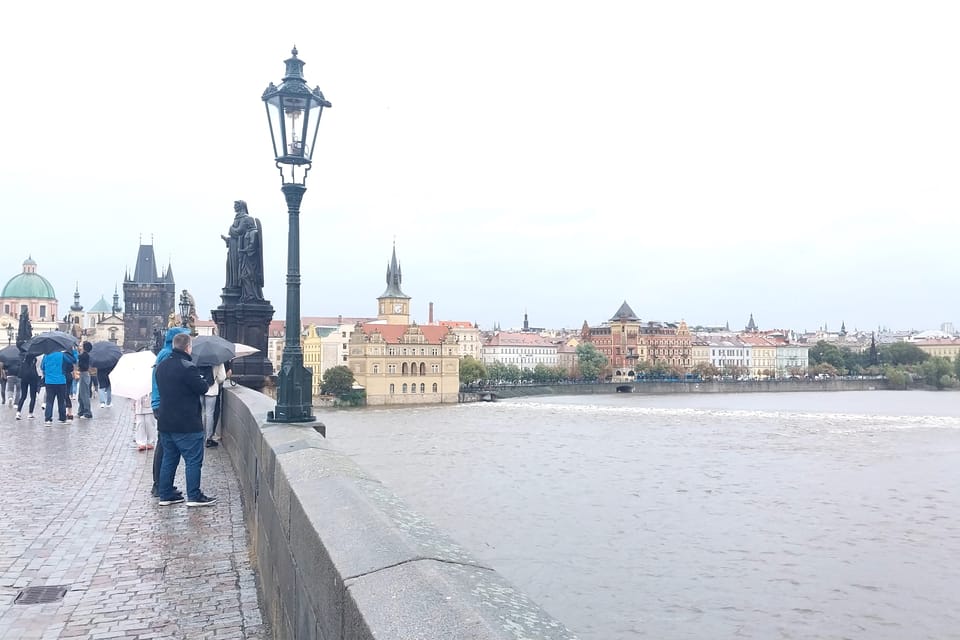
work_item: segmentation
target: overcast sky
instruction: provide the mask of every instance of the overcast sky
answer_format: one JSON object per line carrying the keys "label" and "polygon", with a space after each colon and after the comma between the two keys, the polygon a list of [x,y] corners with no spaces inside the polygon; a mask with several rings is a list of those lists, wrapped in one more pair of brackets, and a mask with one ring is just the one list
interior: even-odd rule
{"label": "overcast sky", "polygon": [[309,85],[318,85],[334,106],[325,112],[302,210],[303,315],[375,315],[394,238],[415,320],[425,322],[431,300],[438,318],[519,327],[526,309],[534,326],[573,327],[605,321],[626,299],[641,318],[743,327],[751,311],[761,328],[878,327],[926,329],[960,319],[956,258],[960,244],[960,4],[953,2],[442,2],[423,2],[183,3],[77,2],[15,3],[5,8],[0,49],[5,71],[0,136],[0,199],[5,250],[0,255],[0,281],[15,275],[30,253],[66,308],[77,280],[85,307],[110,294],[136,260],[139,237],[153,243],[160,262],[171,260],[178,287],[193,291],[204,318],[220,301],[226,251],[221,238],[233,218],[232,201],[243,198],[265,227],[266,295],[284,318],[287,220],[260,95],[269,82],[279,82],[292,45],[297,44]]}

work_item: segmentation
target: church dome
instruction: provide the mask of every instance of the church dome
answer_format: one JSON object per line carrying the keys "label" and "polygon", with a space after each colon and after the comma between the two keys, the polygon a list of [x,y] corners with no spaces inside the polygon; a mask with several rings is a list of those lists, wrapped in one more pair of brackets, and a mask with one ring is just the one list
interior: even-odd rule
{"label": "church dome", "polygon": [[26,299],[56,299],[54,288],[47,279],[36,273],[36,262],[29,257],[23,264],[23,272],[15,276],[8,281],[0,294],[1,298]]}
{"label": "church dome", "polygon": [[103,295],[99,300],[90,310],[91,313],[111,313],[111,307]]}

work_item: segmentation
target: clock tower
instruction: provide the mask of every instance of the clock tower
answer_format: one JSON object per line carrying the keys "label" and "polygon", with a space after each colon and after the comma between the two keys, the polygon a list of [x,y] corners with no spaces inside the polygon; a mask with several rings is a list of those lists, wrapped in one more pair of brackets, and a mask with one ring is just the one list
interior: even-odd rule
{"label": "clock tower", "polygon": [[378,318],[389,324],[410,325],[410,297],[403,293],[400,287],[402,279],[401,270],[396,255],[395,243],[391,260],[388,265],[386,277],[387,289],[378,298]]}

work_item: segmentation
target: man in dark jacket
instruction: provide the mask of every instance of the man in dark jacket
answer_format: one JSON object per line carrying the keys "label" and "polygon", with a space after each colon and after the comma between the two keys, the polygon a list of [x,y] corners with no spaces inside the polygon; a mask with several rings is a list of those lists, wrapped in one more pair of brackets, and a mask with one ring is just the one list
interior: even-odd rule
{"label": "man in dark jacket", "polygon": [[181,333],[173,337],[173,349],[169,357],[156,365],[155,377],[160,396],[158,431],[164,454],[160,472],[158,489],[161,507],[184,502],[183,495],[175,492],[173,485],[174,477],[182,455],[184,459],[188,507],[213,505],[217,499],[203,494],[200,488],[201,470],[204,453],[204,434],[201,409],[201,398],[210,387],[200,374],[191,357],[192,341],[189,334]]}

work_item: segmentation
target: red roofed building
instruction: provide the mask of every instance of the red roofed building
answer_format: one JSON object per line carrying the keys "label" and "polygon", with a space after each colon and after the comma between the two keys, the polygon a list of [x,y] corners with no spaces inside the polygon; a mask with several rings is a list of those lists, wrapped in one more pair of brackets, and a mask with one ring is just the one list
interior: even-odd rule
{"label": "red roofed building", "polygon": [[459,349],[456,335],[446,326],[409,324],[410,297],[400,290],[401,274],[394,247],[393,255],[387,271],[387,289],[378,299],[378,319],[372,322],[358,323],[350,339],[349,365],[357,384],[365,388],[367,405],[443,403],[457,403],[459,399]]}

